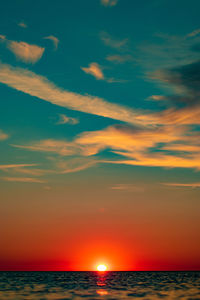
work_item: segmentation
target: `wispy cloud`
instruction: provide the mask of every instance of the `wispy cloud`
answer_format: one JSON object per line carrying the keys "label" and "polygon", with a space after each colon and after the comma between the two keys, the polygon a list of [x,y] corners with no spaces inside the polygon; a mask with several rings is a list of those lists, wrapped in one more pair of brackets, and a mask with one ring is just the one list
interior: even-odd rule
{"label": "wispy cloud", "polygon": [[101,32],[100,34],[100,38],[105,45],[115,49],[120,50],[124,48],[127,44],[128,43],[128,39],[127,38],[123,39],[118,39],[114,38],[109,34],[106,32]]}
{"label": "wispy cloud", "polygon": [[6,36],[4,35],[0,35],[0,38],[1,42],[5,40],[6,40]]}
{"label": "wispy cloud", "polygon": [[149,99],[146,100],[151,100],[155,101],[166,100],[166,97],[162,95],[153,95],[147,98]]}
{"label": "wispy cloud", "polygon": [[83,158],[79,157],[81,158],[74,158],[67,161],[62,160],[62,161],[57,162],[56,165],[57,169],[60,174],[64,174],[78,172],[82,171],[95,166],[99,163],[99,161],[94,159],[88,158]]}
{"label": "wispy cloud", "polygon": [[81,67],[81,68],[84,72],[93,76],[98,80],[102,80],[105,79],[104,75],[100,66],[98,63],[92,62],[94,63],[90,63],[89,67]]}
{"label": "wispy cloud", "polygon": [[57,123],[58,125],[62,124],[66,124],[75,125],[79,123],[79,120],[76,118],[69,117],[63,114],[60,114],[59,117],[59,121]]}
{"label": "wispy cloud", "polygon": [[5,165],[0,165],[0,170],[4,170],[14,168],[30,167],[32,167],[38,165],[36,164],[3,164]]}
{"label": "wispy cloud", "polygon": [[[150,128],[137,128],[129,126],[115,125],[117,126],[111,126],[102,130],[96,131],[85,132],[78,136],[73,141],[51,140],[45,140],[37,142],[33,142],[28,145],[16,145],[15,147],[21,148],[33,151],[40,151],[48,153],[53,153],[62,156],[76,156],[84,158],[84,165],[88,167],[91,164],[96,164],[97,160],[87,163],[85,158],[100,154],[105,150],[106,150],[115,155],[113,159],[98,158],[98,163],[124,164],[138,166],[160,167],[169,168],[191,168],[200,170],[200,152],[196,150],[200,145],[199,138],[183,126],[165,126]],[[182,142],[192,146],[186,150],[190,152],[177,152],[175,147]],[[74,168],[74,170],[82,169],[82,165]],[[72,169],[68,166],[68,172],[72,172]],[[62,163],[62,169],[66,162]],[[169,147],[172,146],[172,153]],[[118,159],[115,158],[117,153]]]}
{"label": "wispy cloud", "polygon": [[127,54],[128,55],[110,55],[106,57],[106,61],[107,60],[114,63],[119,64],[124,63],[128,61],[131,61],[132,60],[132,56]]}
{"label": "wispy cloud", "polygon": [[19,22],[18,25],[19,27],[26,28],[28,27],[26,23],[22,21],[23,22]]}
{"label": "wispy cloud", "polygon": [[0,82],[5,84],[15,89],[49,102],[56,105],[79,111],[113,119],[130,123],[135,124],[144,124],[144,114],[141,118],[141,113],[125,107],[112,103],[110,103],[101,98],[88,95],[82,95],[64,90],[57,87],[52,83],[48,81],[45,77],[40,76],[30,71],[20,68],[15,68],[9,65],[0,64]]}
{"label": "wispy cloud", "polygon": [[73,143],[63,140],[59,140],[47,139],[49,140],[44,140],[37,142],[32,142],[31,144],[25,145],[12,145],[15,147],[21,148],[33,151],[43,152],[52,153],[58,154],[62,156],[68,156],[80,154],[81,148],[76,145],[73,144]]}
{"label": "wispy cloud", "polygon": [[54,49],[57,50],[59,42],[59,39],[56,37],[52,35],[48,36],[43,38],[46,39],[47,39],[52,41],[54,46]]}
{"label": "wispy cloud", "polygon": [[113,190],[125,191],[130,192],[142,192],[144,191],[144,187],[142,187],[138,185],[134,184],[136,185],[132,184],[118,184],[114,185],[110,188]]}
{"label": "wispy cloud", "polygon": [[110,152],[118,155],[120,159],[116,161],[116,156],[114,160],[99,159],[98,163],[105,162],[105,163],[124,164],[142,166],[153,166],[169,168],[189,168],[200,169],[200,156],[199,152],[191,150],[190,154],[184,153],[180,154],[174,153],[169,153],[169,151],[166,147],[185,140],[191,143],[197,140],[192,136],[186,135],[188,129],[184,127],[165,126],[148,129],[142,128],[136,128],[129,126],[116,125],[118,126],[111,126],[102,130],[90,132],[85,132],[78,136],[73,141],[49,140],[45,140],[27,145],[16,145],[16,147],[34,151],[50,152],[64,156],[69,156],[90,157],[98,154],[105,150],[109,150]]}
{"label": "wispy cloud", "polygon": [[175,187],[186,188],[199,188],[200,186],[200,182],[190,183],[171,183],[167,182],[169,183],[162,183],[163,185]]}
{"label": "wispy cloud", "polygon": [[5,140],[9,138],[9,135],[5,133],[0,129],[0,140]]}
{"label": "wispy cloud", "polygon": [[188,37],[192,37],[196,36],[200,34],[200,29],[197,29],[193,31],[187,35]]}
{"label": "wispy cloud", "polygon": [[200,35],[197,34],[196,30],[192,35],[188,36],[173,36],[165,34],[158,34],[154,36],[154,42],[145,42],[135,47],[134,52],[134,60],[146,71],[154,71],[159,69],[163,69],[172,68],[193,63],[199,59],[199,51]]}
{"label": "wispy cloud", "polygon": [[27,177],[1,177],[2,180],[12,182],[16,182],[31,183],[46,183],[46,181],[44,180],[39,179],[35,178]]}
{"label": "wispy cloud", "polygon": [[101,4],[105,6],[115,6],[118,2],[118,0],[101,0]]}

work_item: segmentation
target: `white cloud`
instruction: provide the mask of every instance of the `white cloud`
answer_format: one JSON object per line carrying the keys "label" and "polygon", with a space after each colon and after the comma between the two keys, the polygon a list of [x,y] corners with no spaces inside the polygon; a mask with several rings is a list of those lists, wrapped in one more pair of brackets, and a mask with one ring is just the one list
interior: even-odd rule
{"label": "white cloud", "polygon": [[105,6],[115,6],[117,4],[118,0],[101,0],[101,4]]}
{"label": "white cloud", "polygon": [[63,114],[60,114],[59,117],[59,121],[57,123],[58,125],[62,124],[66,124],[75,125],[79,123],[79,120],[76,118],[69,117]]}
{"label": "white cloud", "polygon": [[59,39],[56,37],[52,35],[48,36],[43,38],[46,39],[47,39],[52,41],[54,46],[55,50],[57,50],[59,42]]}
{"label": "white cloud", "polygon": [[93,76],[97,79],[99,80],[103,80],[104,79],[104,75],[100,66],[100,65],[94,62],[90,64],[89,67],[85,68],[87,67],[84,68],[84,67],[81,68],[84,72],[89,74]]}
{"label": "white cloud", "polygon": [[15,54],[16,57],[23,61],[27,63],[35,63],[39,60],[40,60],[43,54],[45,49],[41,47],[36,45],[32,45],[25,42],[9,41],[8,40],[7,45],[8,49]]}

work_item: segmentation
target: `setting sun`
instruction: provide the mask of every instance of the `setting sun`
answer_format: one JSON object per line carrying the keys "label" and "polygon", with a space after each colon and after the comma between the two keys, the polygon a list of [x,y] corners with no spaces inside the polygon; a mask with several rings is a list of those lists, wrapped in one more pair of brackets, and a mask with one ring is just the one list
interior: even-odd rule
{"label": "setting sun", "polygon": [[97,270],[100,271],[106,271],[107,270],[107,266],[103,264],[101,264],[97,266]]}

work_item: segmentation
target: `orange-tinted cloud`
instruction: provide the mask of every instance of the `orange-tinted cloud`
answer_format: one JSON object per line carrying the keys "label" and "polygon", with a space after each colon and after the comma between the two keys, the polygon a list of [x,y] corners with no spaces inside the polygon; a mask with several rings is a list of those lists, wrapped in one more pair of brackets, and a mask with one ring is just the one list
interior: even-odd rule
{"label": "orange-tinted cloud", "polygon": [[44,180],[39,179],[35,178],[27,177],[1,177],[2,180],[12,182],[16,182],[31,183],[46,183],[46,181]]}
{"label": "orange-tinted cloud", "polygon": [[117,4],[118,0],[101,0],[101,4],[105,6],[115,6]]}
{"label": "orange-tinted cloud", "polygon": [[43,38],[46,39],[47,39],[53,42],[54,48],[56,50],[57,50],[59,42],[59,39],[56,37],[52,35],[48,36]]}
{"label": "orange-tinted cloud", "polygon": [[100,66],[100,65],[94,62],[90,64],[89,67],[83,67],[81,68],[84,72],[93,76],[97,79],[99,80],[103,80],[104,79],[104,75]]}
{"label": "orange-tinted cloud", "polygon": [[39,60],[40,60],[43,54],[45,49],[42,47],[36,45],[32,45],[25,42],[9,41],[8,42],[7,46],[10,51],[14,53],[16,57],[23,61],[27,63],[35,63]]}
{"label": "orange-tinted cloud", "polygon": [[0,140],[5,140],[9,138],[9,135],[5,133],[1,130],[0,131]]}

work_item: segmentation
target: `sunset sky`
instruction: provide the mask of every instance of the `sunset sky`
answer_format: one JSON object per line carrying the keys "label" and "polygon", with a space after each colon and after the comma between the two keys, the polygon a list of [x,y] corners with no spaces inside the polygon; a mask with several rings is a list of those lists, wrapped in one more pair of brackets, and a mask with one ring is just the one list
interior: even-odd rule
{"label": "sunset sky", "polygon": [[109,270],[200,270],[200,69],[200,0],[59,0],[55,1],[7,0],[1,2],[0,17],[0,227],[0,270],[95,270],[97,265],[105,263]]}

